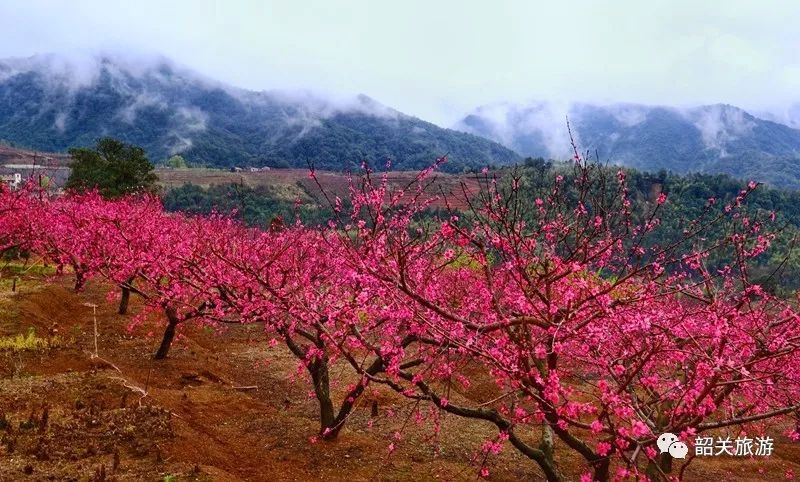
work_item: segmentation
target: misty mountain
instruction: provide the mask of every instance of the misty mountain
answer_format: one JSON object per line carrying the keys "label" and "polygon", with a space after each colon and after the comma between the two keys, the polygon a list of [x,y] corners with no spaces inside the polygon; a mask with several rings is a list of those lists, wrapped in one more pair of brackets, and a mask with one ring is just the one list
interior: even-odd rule
{"label": "misty mountain", "polygon": [[365,96],[334,100],[301,92],[254,92],[228,86],[177,66],[165,59],[127,59],[109,56],[74,59],[46,55],[0,61],[0,139],[36,149],[62,151],[74,146],[91,146],[100,136],[110,136],[144,147],[151,159],[158,161],[178,152],[191,163],[215,166],[249,166],[304,167],[310,162],[323,169],[348,169],[360,166],[363,159],[381,169],[390,158],[395,169],[416,169],[429,166],[439,155],[450,154],[446,169],[454,170],[491,164],[507,164],[518,160],[519,156],[508,148],[480,137],[439,127],[389,108]]}
{"label": "misty mountain", "polygon": [[795,129],[800,129],[800,101],[783,106],[783,108],[770,111],[761,111],[753,113],[755,116],[764,119],[783,124]]}
{"label": "misty mountain", "polygon": [[581,151],[588,151],[601,160],[649,171],[665,170],[681,173],[695,172],[726,173],[742,179],[753,179],[783,187],[800,188],[800,130],[776,121],[790,122],[800,119],[798,106],[788,107],[783,115],[774,115],[772,120],[757,117],[737,107],[719,104],[683,109],[669,107],[632,104],[600,105],[584,104],[560,104],[540,102],[524,105],[503,103],[481,107],[462,119],[454,128],[495,140],[526,156],[562,159],[571,157],[567,118],[576,143]]}

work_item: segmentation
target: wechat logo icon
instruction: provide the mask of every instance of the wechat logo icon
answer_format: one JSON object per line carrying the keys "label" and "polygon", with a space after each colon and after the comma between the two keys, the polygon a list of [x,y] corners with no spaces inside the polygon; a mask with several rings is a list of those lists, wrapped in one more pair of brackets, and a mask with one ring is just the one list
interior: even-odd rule
{"label": "wechat logo icon", "polygon": [[688,452],[688,446],[683,442],[674,434],[670,433],[662,433],[657,440],[657,445],[661,453],[669,453],[673,458],[680,459],[685,459]]}

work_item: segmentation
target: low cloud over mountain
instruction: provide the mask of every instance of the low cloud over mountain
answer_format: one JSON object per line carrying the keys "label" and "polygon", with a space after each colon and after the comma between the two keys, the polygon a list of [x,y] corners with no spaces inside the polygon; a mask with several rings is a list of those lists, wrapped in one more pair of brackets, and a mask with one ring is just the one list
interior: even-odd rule
{"label": "low cloud over mountain", "polygon": [[335,98],[304,91],[248,91],[223,84],[176,65],[167,59],[155,57],[132,58],[126,55],[92,55],[70,58],[54,55],[42,55],[29,58],[0,60],[0,139],[39,149],[62,151],[73,146],[92,145],[97,137],[108,135],[143,146],[155,161],[179,152],[191,162],[219,166],[238,165],[304,167],[310,162],[322,168],[345,169],[359,166],[365,160],[381,168],[389,158],[398,168],[420,168],[428,165],[439,156],[449,153],[450,169],[515,162],[519,157],[516,153],[498,144],[479,137],[446,129],[399,112],[363,95],[347,98]]}
{"label": "low cloud over mountain", "polygon": [[794,128],[800,119],[796,108],[787,108],[783,115],[775,114],[757,117],[735,106],[719,104],[687,108],[633,104],[600,105],[584,103],[562,104],[535,102],[526,105],[506,103],[480,107],[457,123],[454,128],[494,140],[526,156],[539,156],[560,159],[571,157],[567,120],[570,124],[573,136],[579,148],[597,155],[600,160],[650,170],[665,169],[680,173],[691,172],[727,173],[738,177],[763,181],[782,186],[800,187],[800,181],[795,171],[800,167],[800,130]]}

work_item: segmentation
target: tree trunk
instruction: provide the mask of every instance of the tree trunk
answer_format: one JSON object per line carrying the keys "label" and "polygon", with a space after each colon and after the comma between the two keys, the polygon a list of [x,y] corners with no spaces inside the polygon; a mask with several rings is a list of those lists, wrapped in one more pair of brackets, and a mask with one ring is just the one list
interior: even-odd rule
{"label": "tree trunk", "polygon": [[664,474],[669,474],[672,470],[672,457],[667,453],[661,453],[656,458],[656,459],[649,462],[646,470],[646,474],[650,480],[655,481],[667,480]]}
{"label": "tree trunk", "polygon": [[548,424],[543,424],[542,429],[542,440],[539,447],[544,454],[547,459],[552,463],[554,462],[554,436],[552,428]]}
{"label": "tree trunk", "polygon": [[552,459],[540,450],[534,449],[518,438],[516,434],[509,424],[506,423],[496,424],[502,430],[506,430],[509,435],[509,440],[514,447],[524,455],[535,461],[542,470],[548,482],[562,482],[565,480]]}
{"label": "tree trunk", "polygon": [[[318,337],[314,343],[323,353],[321,357],[306,365],[307,370],[311,376],[315,395],[319,405],[320,430],[319,432],[322,439],[329,440],[337,437],[341,424],[337,424],[332,401],[330,395],[328,362],[328,358],[324,351],[324,345]],[[288,333],[283,333],[287,346],[298,359],[303,360],[307,359],[308,350],[295,342]]]}
{"label": "tree trunk", "polygon": [[75,278],[74,291],[79,292],[83,287],[86,281],[83,271],[76,267],[75,270]]}
{"label": "tree trunk", "polygon": [[166,308],[165,310],[168,320],[168,324],[165,330],[161,343],[157,352],[155,353],[154,358],[158,360],[166,358],[175,335],[177,325],[181,322],[175,310],[171,308]]}
{"label": "tree trunk", "polygon": [[339,431],[339,427],[337,427],[333,404],[330,397],[329,373],[327,356],[323,355],[323,357],[314,361],[308,368],[312,378],[315,394],[319,404],[320,414],[320,436],[327,440],[336,438]]}
{"label": "tree trunk", "polygon": [[129,288],[124,285],[122,287],[122,292],[120,301],[118,309],[118,314],[123,315],[127,314],[128,307],[131,293]]}
{"label": "tree trunk", "polygon": [[605,482],[609,480],[610,458],[603,458],[592,463],[593,469],[593,480],[601,482]]}

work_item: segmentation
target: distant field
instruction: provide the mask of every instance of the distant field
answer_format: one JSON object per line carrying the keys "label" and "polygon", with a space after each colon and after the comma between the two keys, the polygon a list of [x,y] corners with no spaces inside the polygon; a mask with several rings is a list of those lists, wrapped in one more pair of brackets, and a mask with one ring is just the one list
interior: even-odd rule
{"label": "distant field", "polygon": [[70,159],[67,154],[59,153],[53,153],[30,150],[12,147],[7,145],[0,145],[0,165],[12,164],[13,165],[34,165],[56,167],[60,167],[67,166]]}
{"label": "distant field", "polygon": [[[310,195],[323,202],[320,191],[315,181],[309,178],[309,171],[305,169],[277,169],[255,172],[233,172],[215,169],[192,168],[188,169],[156,169],[160,184],[169,189],[190,183],[206,187],[217,184],[239,183],[252,187],[265,185],[274,186],[284,185],[301,187]],[[427,186],[425,191],[428,196],[446,196],[450,201],[450,205],[455,208],[465,208],[464,187],[469,192],[476,193],[479,187],[478,180],[473,176],[437,173]],[[348,196],[348,179],[346,174],[327,171],[317,171],[317,178],[329,197],[338,196],[344,198]],[[413,171],[394,171],[389,173],[389,183],[392,188],[402,188],[411,183],[418,174]],[[440,199],[432,204],[437,207],[446,207],[445,199]],[[373,177],[377,183],[382,173],[376,173]]]}
{"label": "distant field", "polygon": [[[325,202],[315,181],[309,178],[307,169],[274,169],[267,171],[251,172],[247,171],[231,172],[227,170],[202,168],[176,169],[159,168],[155,170],[161,185],[167,189],[178,187],[188,183],[206,187],[213,185],[236,183],[254,187],[266,185],[273,186],[287,186],[289,192],[299,188],[319,201]],[[25,178],[35,172],[44,173],[56,179],[58,185],[62,185],[66,180],[70,158],[67,154],[42,152],[0,145],[0,173],[9,174],[20,172]],[[439,172],[435,174],[425,190],[427,196],[441,196],[432,206],[447,207],[443,197],[447,196],[451,207],[458,209],[466,208],[464,189],[469,193],[476,193],[479,187],[477,179],[472,175],[456,175]],[[330,198],[337,196],[344,198],[349,196],[347,175],[338,172],[326,171],[317,171],[317,178]],[[410,185],[417,175],[417,171],[394,171],[389,173],[389,184],[395,189]],[[382,174],[374,174],[376,182]]]}

